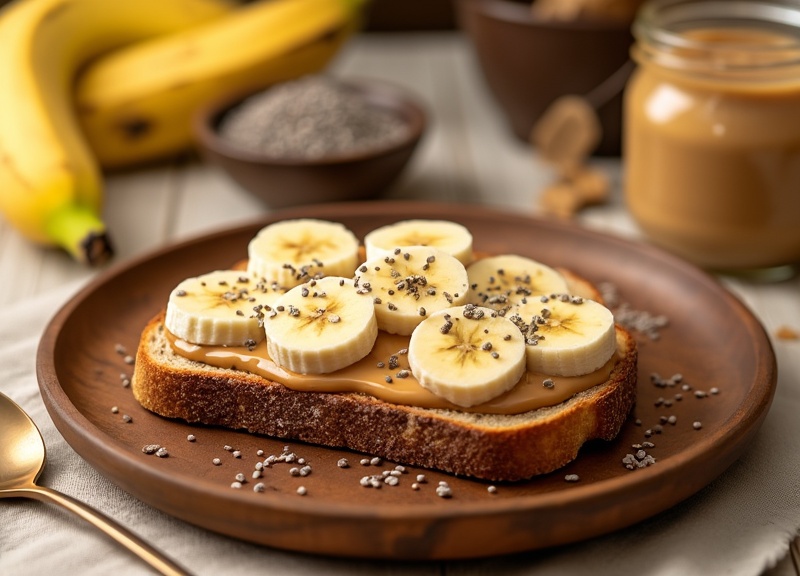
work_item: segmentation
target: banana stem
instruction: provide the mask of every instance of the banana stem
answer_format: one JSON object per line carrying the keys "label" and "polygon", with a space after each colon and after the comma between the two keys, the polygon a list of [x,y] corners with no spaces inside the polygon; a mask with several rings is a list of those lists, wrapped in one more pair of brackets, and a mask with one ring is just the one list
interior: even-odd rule
{"label": "banana stem", "polygon": [[46,224],[46,231],[49,238],[59,246],[67,251],[73,258],[82,263],[94,266],[102,264],[112,256],[113,251],[104,223],[92,210],[85,206],[78,204],[66,204],[51,215]]}

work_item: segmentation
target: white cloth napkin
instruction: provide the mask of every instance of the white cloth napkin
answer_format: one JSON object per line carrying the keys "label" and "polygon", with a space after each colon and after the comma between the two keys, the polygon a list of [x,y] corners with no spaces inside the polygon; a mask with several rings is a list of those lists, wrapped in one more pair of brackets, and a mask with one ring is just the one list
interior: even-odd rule
{"label": "white cloth napkin", "polygon": [[[236,574],[293,575],[343,574],[520,575],[571,574],[616,575],[630,573],[665,576],[720,574],[750,576],[762,573],[786,553],[788,542],[800,524],[800,383],[781,375],[774,404],[752,447],[728,471],[694,497],[668,511],[628,529],[582,543],[534,553],[479,560],[411,564],[323,558],[270,549],[219,536],[170,517],[133,498],[97,473],[71,449],[54,427],[41,400],[35,374],[36,351],[40,336],[51,316],[80,286],[74,283],[0,311],[0,389],[29,412],[44,436],[49,460],[39,483],[66,493],[110,515],[198,575]],[[0,574],[5,576],[59,574],[107,575],[150,574],[149,568],[93,528],[53,505],[22,499],[0,499]]]}

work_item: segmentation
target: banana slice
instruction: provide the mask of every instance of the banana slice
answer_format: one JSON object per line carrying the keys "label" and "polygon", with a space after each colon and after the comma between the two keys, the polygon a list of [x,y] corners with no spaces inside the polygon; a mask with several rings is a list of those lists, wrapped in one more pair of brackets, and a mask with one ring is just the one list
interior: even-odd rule
{"label": "banana slice", "polygon": [[528,370],[556,376],[578,376],[590,373],[603,366],[616,351],[616,339],[613,315],[609,309],[595,301],[565,294],[542,298],[537,302],[531,302],[507,317],[520,329],[526,342],[527,362]]}
{"label": "banana slice", "polygon": [[279,365],[293,372],[304,374],[322,374],[332,372],[356,362],[366,356],[371,350],[377,337],[378,330],[372,299],[354,288],[352,278],[330,276],[317,280],[313,280],[293,288],[287,292],[275,302],[272,313],[266,316],[264,326],[267,337],[267,347],[270,357]]}
{"label": "banana slice", "polygon": [[454,256],[466,266],[473,260],[473,237],[467,228],[457,223],[443,220],[433,220],[416,219],[402,221],[375,229],[365,236],[364,241],[366,256],[368,260],[378,257],[391,255],[395,248],[411,246],[430,246],[444,251]]}
{"label": "banana slice", "polygon": [[172,291],[166,307],[165,326],[175,336],[195,344],[219,346],[253,346],[264,339],[262,324],[264,310],[281,296],[281,292],[259,282],[244,272],[233,270],[220,270],[182,280]]}
{"label": "banana slice", "polygon": [[513,388],[524,374],[526,367],[526,348],[521,332],[509,319],[500,316],[491,309],[469,304],[438,311],[422,322],[411,335],[408,351],[408,360],[412,373],[423,387],[459,406],[468,407],[485,402]]}
{"label": "banana slice", "polygon": [[556,270],[532,259],[516,255],[500,255],[479,260],[467,267],[471,291],[470,302],[482,306],[492,308],[505,315],[517,304],[525,304],[532,297],[548,294],[568,292],[568,286],[564,277]]}
{"label": "banana slice", "polygon": [[413,246],[404,248],[397,248],[389,255],[376,257],[367,261],[356,269],[355,285],[363,292],[371,294],[374,299],[376,316],[379,328],[387,332],[400,335],[410,335],[416,326],[430,314],[442,309],[466,303],[468,288],[467,274],[464,265],[452,255],[432,247]]}
{"label": "banana slice", "polygon": [[257,277],[290,288],[314,278],[325,276],[345,276],[350,277],[358,262],[359,241],[352,232],[340,223],[311,219],[297,219],[278,222],[261,229],[248,245],[248,272]]}

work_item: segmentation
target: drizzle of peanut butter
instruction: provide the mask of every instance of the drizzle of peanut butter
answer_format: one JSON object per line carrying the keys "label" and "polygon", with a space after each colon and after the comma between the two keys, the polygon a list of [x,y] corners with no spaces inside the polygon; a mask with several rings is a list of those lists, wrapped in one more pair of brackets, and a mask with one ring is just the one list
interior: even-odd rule
{"label": "drizzle of peanut butter", "polygon": [[[332,373],[320,375],[304,375],[285,370],[270,359],[264,341],[252,349],[245,347],[221,347],[196,345],[177,338],[166,331],[170,343],[175,353],[187,358],[220,368],[235,369],[253,373],[297,391],[339,393],[352,392],[366,394],[390,403],[428,408],[448,409],[485,414],[515,414],[558,404],[585,390],[606,381],[618,360],[618,354],[614,354],[601,368],[587,375],[572,377],[553,376],[527,371],[514,388],[485,403],[467,408],[453,404],[422,387],[410,371],[404,350],[408,347],[410,337],[393,335],[381,331],[371,352],[364,359]],[[404,378],[396,375],[402,371],[408,372]],[[543,384],[548,379],[552,381],[552,386]],[[389,362],[393,356],[396,361]]]}

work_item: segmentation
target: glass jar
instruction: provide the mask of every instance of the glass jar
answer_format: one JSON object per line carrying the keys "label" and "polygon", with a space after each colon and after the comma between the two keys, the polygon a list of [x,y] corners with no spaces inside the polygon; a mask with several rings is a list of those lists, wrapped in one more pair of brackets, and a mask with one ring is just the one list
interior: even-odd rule
{"label": "glass jar", "polygon": [[702,1],[660,0],[645,3],[632,27],[636,41],[631,53],[638,66],[625,90],[623,154],[623,178],[627,207],[644,233],[655,243],[703,267],[723,271],[769,270],[784,273],[800,261],[800,4],[795,1]]}

